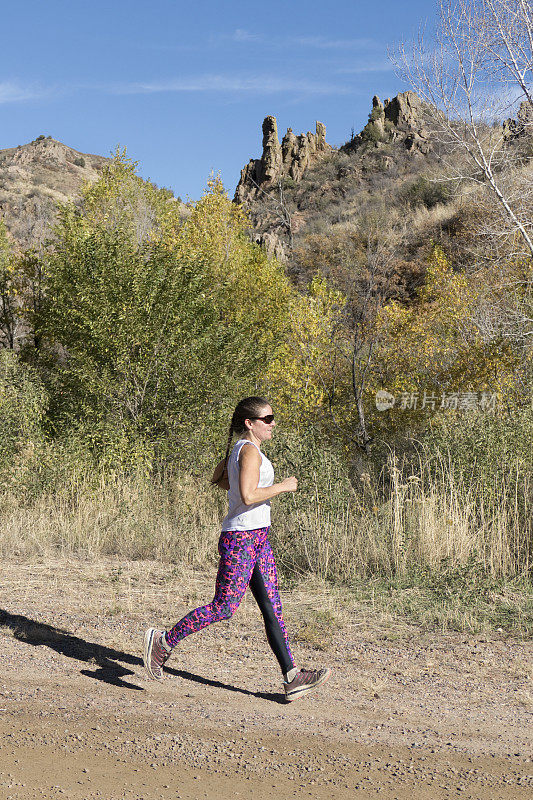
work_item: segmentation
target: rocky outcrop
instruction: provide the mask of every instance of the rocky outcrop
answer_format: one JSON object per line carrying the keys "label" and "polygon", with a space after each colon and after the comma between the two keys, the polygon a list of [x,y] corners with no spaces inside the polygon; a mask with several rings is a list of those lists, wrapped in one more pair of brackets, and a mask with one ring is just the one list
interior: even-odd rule
{"label": "rocky outcrop", "polygon": [[503,125],[503,136],[506,141],[512,141],[527,136],[531,137],[533,134],[533,107],[529,101],[525,101],[520,104],[516,119],[508,118]]}
{"label": "rocky outcrop", "polygon": [[369,121],[358,136],[354,137],[345,149],[356,149],[365,143],[373,142],[378,148],[381,142],[400,141],[406,149],[414,154],[428,154],[431,149],[430,134],[424,122],[426,109],[418,96],[413,91],[406,91],[391,99],[386,99],[383,104],[379,97],[374,96],[372,110],[369,116]]}
{"label": "rocky outcrop", "polygon": [[[238,203],[250,203],[283,178],[289,178],[298,183],[307,169],[332,148],[326,141],[326,129],[324,124],[316,121],[316,133],[294,135],[292,128],[288,129],[280,144],[278,137],[277,122],[275,116],[267,116],[263,122],[263,152],[260,159],[251,159],[241,172],[234,199]],[[411,154],[428,154],[431,149],[430,133],[425,124],[426,108],[414,91],[406,91],[382,102],[379,97],[374,96],[368,123],[342,150],[356,150],[363,144],[373,143],[379,149],[380,143],[399,141]]]}
{"label": "rocky outcrop", "polygon": [[287,262],[291,248],[285,238],[281,235],[279,229],[268,232],[259,232],[255,231],[251,233],[250,237],[253,242],[263,247],[266,253],[269,258],[274,258],[283,263]]}
{"label": "rocky outcrop", "polygon": [[277,122],[275,116],[267,116],[263,122],[263,153],[260,159],[253,159],[243,168],[234,199],[238,203],[253,200],[265,190],[278,182],[281,178],[290,178],[298,182],[307,168],[324,154],[332,149],[326,141],[326,127],[320,122],[316,121],[316,133],[310,132],[296,136],[289,127],[280,145],[278,137]]}
{"label": "rocky outcrop", "polygon": [[[396,163],[408,171],[410,159],[405,158],[405,151],[420,161],[431,153],[431,136],[427,122],[428,108],[414,92],[407,91],[383,102],[374,95],[368,124],[337,152],[326,141],[326,127],[320,122],[316,122],[316,132],[296,135],[290,127],[279,143],[276,117],[268,116],[263,121],[263,152],[261,158],[252,160],[243,168],[234,198],[235,202],[244,205],[249,215],[251,239],[263,247],[268,255],[290,263],[292,250],[305,227],[307,218],[317,217],[317,209],[336,206],[337,211],[325,218],[340,218],[344,197],[355,198],[353,187],[359,186],[365,196],[367,177],[370,183],[378,173],[384,174]],[[351,207],[348,199],[346,208]]]}
{"label": "rocky outcrop", "polygon": [[[420,122],[422,106],[420,100],[416,94],[410,91],[399,94],[391,100],[387,99],[384,105],[385,118],[389,120],[398,130],[410,131],[418,126]],[[373,101],[379,103],[379,98],[375,97]]]}

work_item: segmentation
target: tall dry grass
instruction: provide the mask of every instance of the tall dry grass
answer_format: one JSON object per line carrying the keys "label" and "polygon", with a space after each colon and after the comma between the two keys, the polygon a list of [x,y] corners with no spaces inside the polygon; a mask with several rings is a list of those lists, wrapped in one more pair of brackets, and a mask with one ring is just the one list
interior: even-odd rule
{"label": "tall dry grass", "polygon": [[163,482],[113,473],[102,474],[95,482],[94,475],[78,475],[61,488],[40,494],[27,501],[22,501],[18,492],[4,489],[0,496],[0,552],[1,556],[45,557],[55,552],[64,555],[77,553],[92,558],[115,554],[130,559],[154,559],[200,565],[212,560],[219,530],[220,504],[208,487],[198,486],[191,477],[184,476]]}
{"label": "tall dry grass", "polygon": [[[295,499],[276,534],[288,568],[297,571],[311,570],[321,577],[349,583],[356,577],[373,575],[402,576],[417,571],[437,573],[444,567],[459,567],[474,561],[483,572],[494,577],[528,576],[531,571],[533,552],[532,494],[530,481],[511,474],[483,494],[478,486],[458,481],[449,461],[439,458],[437,471],[427,463],[420,463],[416,474],[409,474],[412,468],[398,466],[396,458],[392,456],[377,485],[367,476],[363,490],[326,507],[317,500],[305,509]],[[332,498],[339,491],[333,482],[328,491]],[[287,536],[290,530],[290,547]]]}
{"label": "tall dry grass", "polygon": [[[444,565],[461,566],[473,559],[488,576],[526,576],[531,570],[533,533],[530,482],[509,477],[483,494],[477,486],[457,482],[449,463],[442,459],[437,470],[422,462],[415,476],[392,457],[378,482],[367,476],[360,492],[339,481],[334,471],[309,474],[303,491],[277,499],[273,505],[272,539],[281,569],[288,575],[312,573],[323,579],[346,583],[363,576],[403,576],[419,570],[436,574]],[[0,556],[45,557],[53,553],[85,555],[92,558],[114,554],[129,559],[151,559],[200,566],[216,561],[220,522],[225,512],[225,494],[186,475],[157,479],[106,472],[95,478],[94,472],[79,470],[48,491],[22,496],[18,484],[4,483],[0,489]]]}

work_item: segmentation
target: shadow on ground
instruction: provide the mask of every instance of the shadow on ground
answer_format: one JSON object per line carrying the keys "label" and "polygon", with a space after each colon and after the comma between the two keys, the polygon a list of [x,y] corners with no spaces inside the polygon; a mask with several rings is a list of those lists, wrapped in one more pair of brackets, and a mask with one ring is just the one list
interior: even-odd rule
{"label": "shadow on ground", "polygon": [[[134,671],[123,666],[119,662],[134,666],[143,666],[142,659],[134,655],[92,642],[87,641],[55,626],[0,609],[0,626],[11,630],[15,638],[22,642],[35,646],[45,646],[64,656],[96,666],[95,670],[85,669],[80,670],[82,675],[122,688],[139,691],[143,691],[143,687],[123,680],[126,675],[135,675]],[[284,703],[286,698],[280,693],[255,692],[197,675],[184,670],[178,670],[166,667],[164,672],[189,681],[278,703]]]}

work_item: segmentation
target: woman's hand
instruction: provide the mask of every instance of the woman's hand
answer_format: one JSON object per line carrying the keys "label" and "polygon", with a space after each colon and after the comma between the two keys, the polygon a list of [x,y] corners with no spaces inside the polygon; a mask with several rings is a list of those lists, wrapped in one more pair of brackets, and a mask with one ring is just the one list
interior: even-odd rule
{"label": "woman's hand", "polygon": [[280,484],[284,492],[296,492],[298,487],[298,481],[295,476],[291,476],[284,479]]}

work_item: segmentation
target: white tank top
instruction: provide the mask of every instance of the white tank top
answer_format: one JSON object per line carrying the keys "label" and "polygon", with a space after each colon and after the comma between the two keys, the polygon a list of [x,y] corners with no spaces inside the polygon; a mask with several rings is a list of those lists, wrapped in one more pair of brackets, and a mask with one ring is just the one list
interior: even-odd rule
{"label": "white tank top", "polygon": [[274,484],[274,471],[272,463],[262,452],[258,446],[246,439],[240,439],[234,446],[228,459],[227,469],[230,488],[228,491],[229,511],[222,523],[222,531],[240,531],[253,530],[270,526],[270,500],[250,505],[245,505],[242,500],[239,487],[239,476],[240,470],[239,455],[243,445],[250,444],[257,448],[261,456],[260,474],[258,488],[264,488]]}

